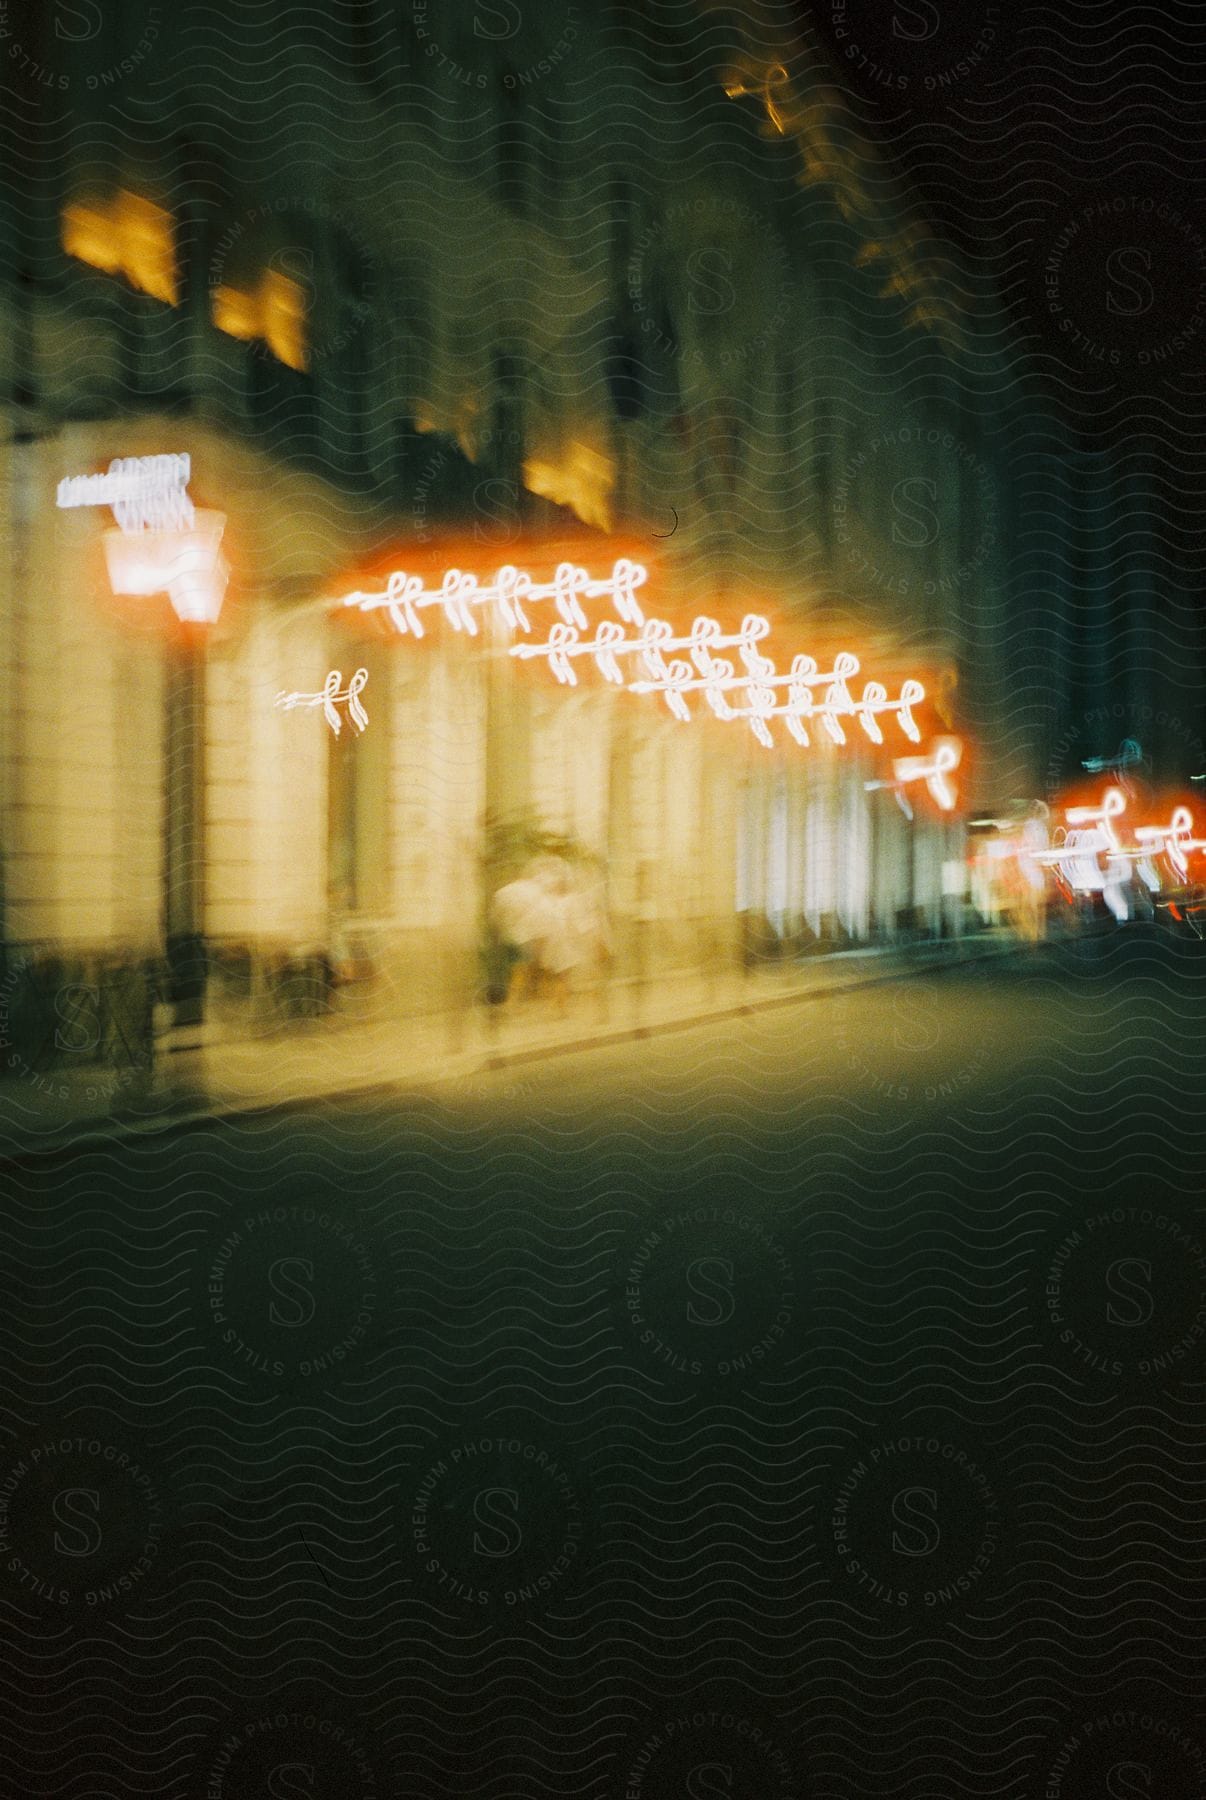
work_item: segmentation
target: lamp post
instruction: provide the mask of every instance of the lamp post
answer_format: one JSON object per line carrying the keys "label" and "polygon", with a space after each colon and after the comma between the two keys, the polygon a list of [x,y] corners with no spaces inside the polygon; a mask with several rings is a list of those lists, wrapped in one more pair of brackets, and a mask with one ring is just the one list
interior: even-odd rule
{"label": "lamp post", "polygon": [[167,999],[172,1008],[173,1027],[199,1027],[203,1024],[206,969],[204,919],[205,643],[190,634],[169,646],[165,674],[165,744],[163,900],[164,939],[168,976]]}
{"label": "lamp post", "polygon": [[221,513],[195,508],[187,492],[192,467],[188,455],[115,459],[105,474],[71,477],[59,483],[58,507],[111,505],[117,528],[105,532],[104,547],[111,588],[115,595],[151,596],[166,592],[181,624],[179,639],[168,647],[165,690],[165,822],[163,876],[163,918],[169,992],[174,1027],[195,1028],[203,1025],[206,963],[204,939],[205,628],[220,615],[230,571],[219,549],[226,519]]}

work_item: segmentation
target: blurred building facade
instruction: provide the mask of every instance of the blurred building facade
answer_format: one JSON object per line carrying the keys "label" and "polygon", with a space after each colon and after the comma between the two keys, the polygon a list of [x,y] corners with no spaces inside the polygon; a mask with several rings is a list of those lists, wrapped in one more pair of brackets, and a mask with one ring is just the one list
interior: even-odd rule
{"label": "blurred building facade", "polygon": [[[10,698],[2,740],[4,934],[10,953],[58,954],[85,968],[104,956],[173,954],[178,1005],[197,973],[252,1002],[273,968],[344,945],[388,977],[389,1004],[421,1009],[467,1003],[480,991],[483,907],[491,885],[530,841],[555,840],[606,869],[620,973],[639,974],[943,924],[945,868],[962,855],[958,824],[864,785],[883,770],[868,746],[763,749],[741,725],[674,721],[660,705],[584,682],[576,691],[438,631],[421,645],[330,604],[373,571],[522,562],[546,575],[564,553],[600,574],[622,553],[650,563],[646,610],[687,624],[699,613],[767,609],[781,651],[853,649],[869,679],[921,673],[931,694],[926,729],[967,736],[961,809],[1038,788],[1031,731],[1050,673],[1026,664],[1028,623],[1061,562],[1026,511],[1036,405],[976,273],[938,251],[840,105],[809,46],[758,39],[742,13],[583,9],[347,9],[327,29],[183,6],[169,13],[130,0],[79,43],[31,8],[20,50],[42,72],[17,92],[2,206],[5,555],[0,613]],[[115,600],[99,545],[108,512],[56,510],[57,482],[127,456],[183,452],[191,456],[193,499],[224,514],[231,582],[217,623],[185,640],[165,599]],[[272,702],[366,667],[364,736]]]}

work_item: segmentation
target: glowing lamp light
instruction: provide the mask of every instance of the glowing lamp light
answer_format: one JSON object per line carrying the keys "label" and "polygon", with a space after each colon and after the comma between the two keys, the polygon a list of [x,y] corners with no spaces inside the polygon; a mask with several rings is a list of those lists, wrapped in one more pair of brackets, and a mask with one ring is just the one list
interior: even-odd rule
{"label": "glowing lamp light", "polygon": [[107,531],[102,536],[111,589],[115,595],[146,597],[166,591],[177,616],[187,622],[214,623],[220,614],[230,573],[220,548],[226,521],[225,514],[204,509],[195,511],[191,530]]}
{"label": "glowing lamp light", "polygon": [[114,529],[105,532],[102,539],[111,588],[114,594],[147,597],[166,590],[169,578],[166,572],[167,561],[177,542],[177,534],[173,532],[130,534]]}
{"label": "glowing lamp light", "polygon": [[106,473],[64,478],[57,487],[56,504],[61,510],[107,504],[113,511],[117,529],[105,532],[103,542],[112,593],[140,598],[166,591],[180,620],[192,623],[214,623],[220,614],[230,571],[219,549],[227,518],[220,512],[196,509],[186,490],[192,467],[186,454],[114,459]]}
{"label": "glowing lamp light", "polygon": [[615,466],[611,459],[589,446],[576,441],[567,445],[557,461],[550,457],[530,458],[523,463],[523,483],[530,491],[557,504],[569,507],[582,522],[606,532],[612,530],[611,499],[615,483]]}
{"label": "glowing lamp light", "polygon": [[224,557],[219,556],[213,568],[208,570],[186,571],[177,574],[168,587],[169,599],[179,619],[184,623],[211,624],[216,622],[220,614],[230,573],[229,566]]}

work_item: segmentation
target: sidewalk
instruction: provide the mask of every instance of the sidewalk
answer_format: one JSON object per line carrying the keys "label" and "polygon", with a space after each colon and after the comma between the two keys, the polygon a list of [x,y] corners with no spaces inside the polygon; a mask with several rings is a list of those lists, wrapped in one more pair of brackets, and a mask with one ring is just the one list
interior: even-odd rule
{"label": "sidewalk", "polygon": [[509,1014],[501,1007],[401,1020],[365,1020],[333,1014],[252,1038],[227,1039],[173,1051],[161,1042],[152,1076],[104,1069],[54,1070],[38,1080],[6,1079],[0,1086],[0,1156],[59,1151],[100,1138],[152,1135],[190,1122],[295,1107],[316,1101],[378,1090],[425,1089],[493,1069],[707,1023],[779,1005],[796,1004],[922,972],[1012,953],[1016,946],[1010,934],[992,931],[963,939],[887,949],[859,949],[743,973],[687,974],[639,987],[614,984],[609,989],[574,996],[563,1019],[545,1002],[532,1002]]}

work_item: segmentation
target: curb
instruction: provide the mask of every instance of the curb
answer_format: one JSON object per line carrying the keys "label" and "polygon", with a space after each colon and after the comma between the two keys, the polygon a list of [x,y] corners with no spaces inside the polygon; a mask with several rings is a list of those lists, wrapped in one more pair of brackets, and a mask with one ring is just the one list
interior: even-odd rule
{"label": "curb", "polygon": [[[485,1056],[479,1067],[492,1070],[562,1054],[580,1054],[595,1048],[698,1027],[778,1007],[829,998],[844,993],[899,981],[902,972],[898,967],[893,973],[850,980],[836,984],[797,989],[785,994],[768,995],[723,1007],[639,1025],[605,1030],[581,1040],[559,1040],[549,1045],[511,1051],[492,1051]],[[1015,946],[959,957],[950,962],[937,961],[908,968],[907,973],[914,974],[926,968],[936,972],[1013,953]]]}
{"label": "curb", "polygon": [[[929,960],[910,956],[908,952],[884,952],[897,958],[892,972],[752,998],[738,1004],[605,1031],[580,1039],[559,1039],[540,1046],[472,1052],[467,1066],[423,1079],[422,1090],[509,1067],[700,1027],[778,1007],[802,1004],[895,982],[924,971],[941,972],[1015,954],[1026,946],[1011,943]],[[65,1127],[37,1142],[0,1150],[0,1163],[15,1163],[31,1157],[56,1155],[120,1143],[155,1139],[202,1124],[215,1125],[247,1115],[289,1112],[334,1099],[415,1091],[419,1085],[412,1076],[332,1086],[265,1105],[262,1101],[221,1105],[183,1104],[146,1123],[117,1115],[100,1124],[93,1121]]]}

